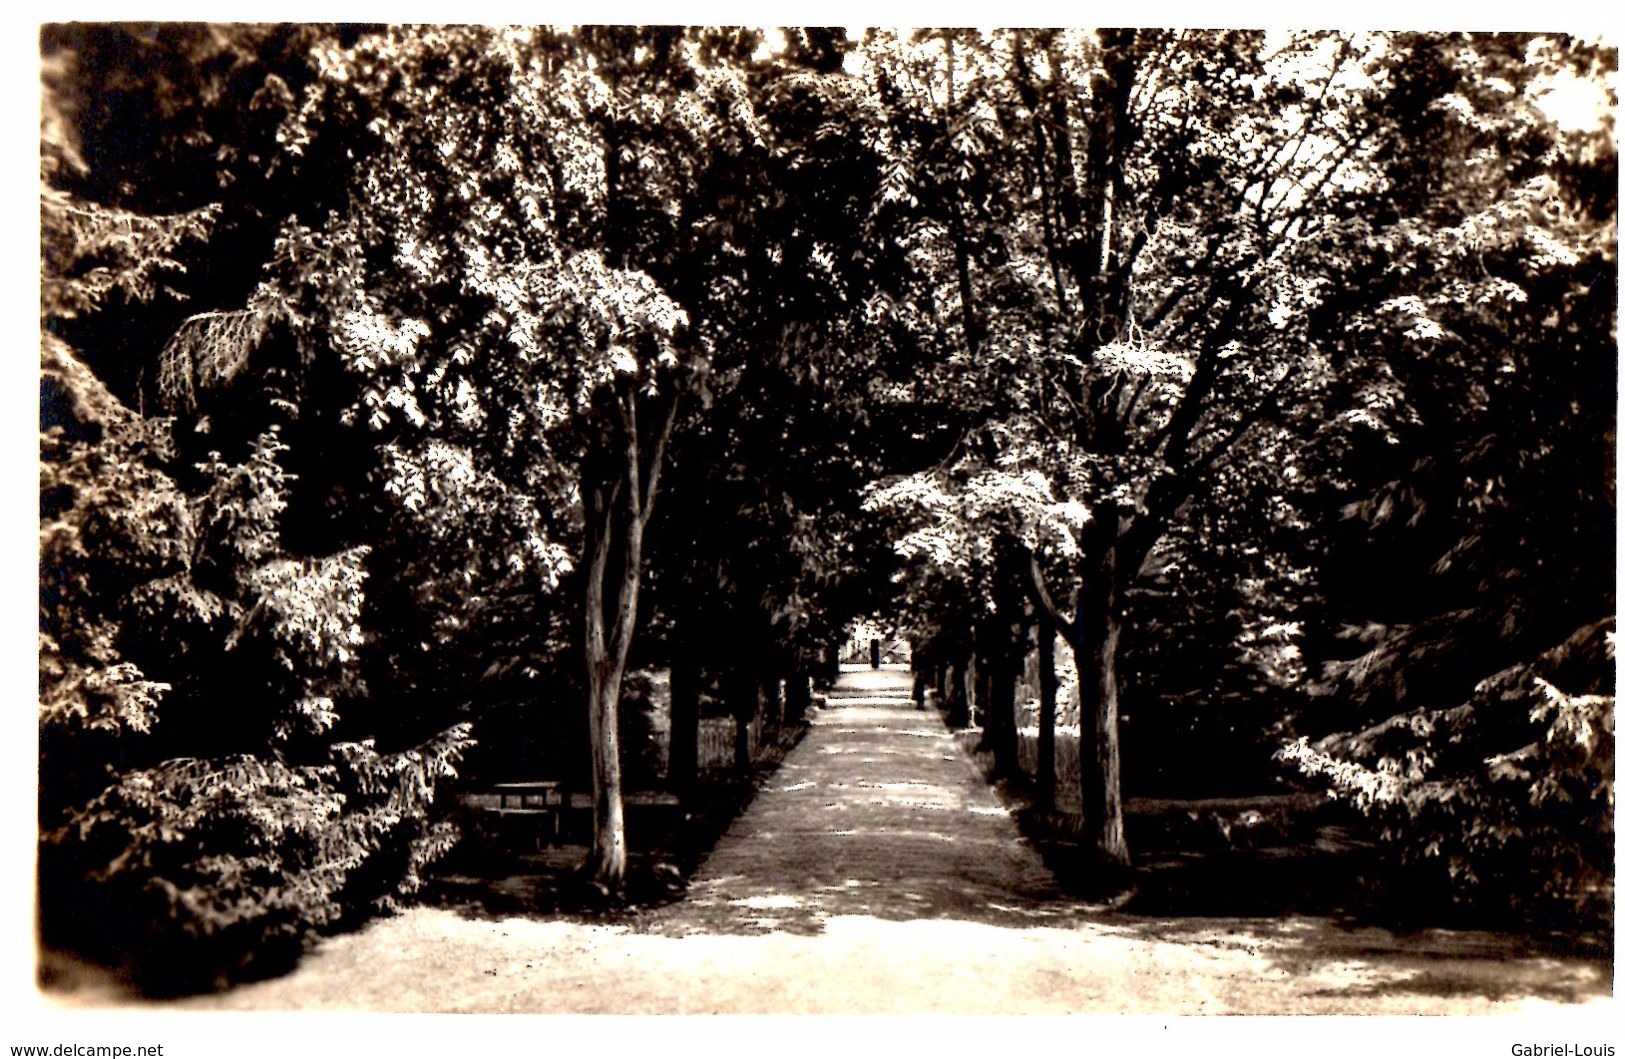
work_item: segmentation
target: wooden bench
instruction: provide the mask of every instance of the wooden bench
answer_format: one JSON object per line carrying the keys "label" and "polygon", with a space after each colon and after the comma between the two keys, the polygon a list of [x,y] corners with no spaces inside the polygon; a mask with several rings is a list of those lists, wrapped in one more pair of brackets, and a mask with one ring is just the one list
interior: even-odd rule
{"label": "wooden bench", "polygon": [[[622,795],[623,807],[669,807],[674,808],[680,806],[681,802],[677,795],[662,791],[624,791]],[[575,792],[570,795],[569,804],[572,809],[592,809],[592,796],[590,792]]]}
{"label": "wooden bench", "polygon": [[[467,809],[499,819],[529,818],[539,825],[538,840],[558,839],[562,836],[565,813],[572,811],[592,811],[592,796],[590,792],[568,790],[562,781],[526,781],[493,785],[487,792],[465,794],[461,798],[462,805]],[[622,796],[623,806],[628,809],[679,809],[682,801],[674,794],[663,791],[625,791]]]}
{"label": "wooden bench", "polygon": [[466,808],[500,817],[536,817],[548,835],[556,838],[560,835],[562,811],[570,806],[570,795],[561,781],[528,781],[496,784],[487,792],[464,794],[460,800]]}

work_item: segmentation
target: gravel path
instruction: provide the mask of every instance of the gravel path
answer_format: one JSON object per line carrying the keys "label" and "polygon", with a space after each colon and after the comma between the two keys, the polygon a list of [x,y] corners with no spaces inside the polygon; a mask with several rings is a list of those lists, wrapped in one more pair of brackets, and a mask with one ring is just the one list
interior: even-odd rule
{"label": "gravel path", "polygon": [[934,713],[914,709],[906,671],[848,671],[803,739],[723,839],[691,882],[688,899],[657,914],[649,928],[662,933],[821,933],[833,918],[865,915],[891,921],[951,919],[1011,927],[1069,920],[1086,909],[1065,899],[1036,851],[1019,835],[1016,826]]}
{"label": "gravel path", "polygon": [[[1597,1001],[1609,1008],[1612,971],[1604,962],[1557,958],[1490,934],[1436,931],[1400,935],[1374,928],[1350,930],[1316,918],[1161,919],[1105,913],[1066,898],[934,714],[912,709],[904,673],[850,671],[806,736],[696,874],[687,899],[620,926],[554,919],[471,918],[443,909],[418,908],[321,943],[292,974],[170,1006],[222,1010],[370,1009],[390,1011],[692,1013],[1066,1013],[1473,1014],[1544,1010]],[[57,1002],[100,1007],[111,1000],[86,987]]]}

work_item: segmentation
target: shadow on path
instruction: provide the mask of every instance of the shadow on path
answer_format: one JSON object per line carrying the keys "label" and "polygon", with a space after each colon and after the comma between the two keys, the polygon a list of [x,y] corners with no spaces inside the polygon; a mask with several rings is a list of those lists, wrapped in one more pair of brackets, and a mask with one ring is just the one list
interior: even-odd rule
{"label": "shadow on path", "polygon": [[[1608,995],[1613,969],[1608,960],[1559,958],[1520,938],[1480,931],[1426,930],[1399,932],[1318,915],[1188,916],[1119,913],[1069,896],[936,714],[915,709],[903,671],[847,671],[803,740],[694,876],[685,899],[642,918],[637,930],[658,935],[822,935],[836,924],[891,922],[926,930],[932,922],[1024,929],[1054,939],[1055,928],[1094,948],[1123,945],[1150,954],[1176,948],[1217,969],[1239,962],[1284,986],[1293,1010],[1345,1010],[1366,1000],[1425,1004],[1433,999],[1489,1002],[1516,999],[1574,1002]],[[1229,975],[1216,974],[1215,1006],[1245,1011],[1251,1003],[1227,995]]]}
{"label": "shadow on path", "polygon": [[[332,1008],[411,1011],[681,1013],[1029,1013],[1481,1014],[1607,999],[1613,984],[1608,962],[1542,955],[1516,939],[1480,932],[1434,930],[1401,933],[1314,916],[1198,917],[1107,912],[1068,898],[935,714],[916,711],[906,697],[906,675],[884,671],[847,675],[815,723],[694,875],[686,899],[612,920],[589,922],[527,912],[502,918],[468,917],[448,908],[419,907],[320,943],[291,975],[181,1002],[192,1009],[285,1010]],[[84,1007],[110,1002],[94,989],[61,1000]]]}
{"label": "shadow on path", "polygon": [[1488,931],[1428,929],[1401,932],[1315,916],[1235,917],[1154,917],[1115,915],[1098,918],[1094,925],[1104,933],[1133,939],[1142,944],[1182,946],[1248,956],[1260,962],[1260,974],[1293,982],[1303,1010],[1315,1010],[1325,1001],[1340,1011],[1348,1009],[1336,1002],[1401,998],[1471,999],[1492,1002],[1533,999],[1569,1003],[1611,996],[1612,960],[1557,955],[1527,939]]}
{"label": "shadow on path", "polygon": [[776,931],[815,935],[831,917],[862,915],[890,921],[952,919],[1001,926],[1061,925],[1093,907],[1068,898],[935,713],[916,709],[909,697],[910,677],[901,667],[846,671],[803,739],[693,877],[686,899],[649,917],[641,926],[652,932],[749,934]]}

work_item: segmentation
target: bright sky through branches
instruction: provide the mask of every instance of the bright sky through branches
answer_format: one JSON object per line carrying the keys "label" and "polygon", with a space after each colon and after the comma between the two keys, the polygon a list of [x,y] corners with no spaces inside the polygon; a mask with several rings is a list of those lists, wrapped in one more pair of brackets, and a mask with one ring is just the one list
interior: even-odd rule
{"label": "bright sky through branches", "polygon": [[1547,80],[1548,88],[1534,95],[1534,101],[1543,113],[1565,131],[1595,130],[1601,126],[1605,117],[1613,107],[1611,86],[1605,86],[1596,80],[1583,78],[1571,72],[1566,71]]}

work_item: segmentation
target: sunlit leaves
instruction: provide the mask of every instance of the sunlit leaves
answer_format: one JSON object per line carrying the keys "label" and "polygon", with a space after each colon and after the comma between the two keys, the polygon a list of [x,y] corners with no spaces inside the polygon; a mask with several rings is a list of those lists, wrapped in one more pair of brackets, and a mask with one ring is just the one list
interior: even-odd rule
{"label": "sunlit leaves", "polygon": [[454,578],[465,590],[480,580],[480,572],[513,574],[529,573],[551,588],[575,566],[567,548],[557,537],[557,527],[522,483],[511,483],[478,467],[472,450],[435,439],[414,450],[386,444],[382,450],[385,493],[396,500],[416,537],[433,543],[447,561],[458,560]]}
{"label": "sunlit leaves", "polygon": [[[1615,696],[1606,694],[1568,695],[1544,679],[1533,680],[1543,699],[1530,709],[1530,720],[1545,727],[1543,749],[1554,767],[1541,770],[1530,789],[1531,803],[1538,807],[1549,801],[1572,802],[1578,797],[1588,797],[1612,811],[1614,807],[1615,722],[1614,718]],[[1572,789],[1578,780],[1580,789]]]}
{"label": "sunlit leaves", "polygon": [[99,730],[112,734],[148,732],[157,718],[159,702],[172,685],[145,679],[138,667],[128,661],[102,666],[89,666],[63,655],[53,638],[42,634],[40,657],[41,696],[39,706],[40,725],[79,730]]}
{"label": "sunlit leaves", "polygon": [[41,228],[43,259],[41,294],[43,312],[69,319],[96,311],[116,293],[132,301],[150,301],[159,295],[171,278],[186,271],[177,254],[186,245],[207,240],[219,215],[219,207],[209,206],[182,214],[154,217],[92,203],[79,202],[60,190],[47,188],[41,191]]}
{"label": "sunlit leaves", "polygon": [[252,620],[264,622],[264,630],[275,643],[274,654],[276,661],[290,672],[308,676],[327,668],[342,668],[362,641],[358,622],[365,572],[361,563],[366,551],[364,547],[317,560],[278,559],[254,568],[243,579],[257,597],[258,614]]}
{"label": "sunlit leaves", "polygon": [[[467,744],[467,728],[457,728],[420,747],[394,754],[379,753],[370,742],[334,744],[329,762],[301,767],[247,754],[210,759],[176,758],[149,769],[129,772],[74,815],[57,839],[73,836],[85,850],[113,851],[89,868],[100,885],[131,897],[129,911],[150,921],[149,945],[186,946],[207,978],[211,959],[242,960],[232,949],[256,952],[276,943],[298,942],[308,931],[335,925],[352,907],[352,880],[406,849],[405,873],[379,901],[382,907],[421,886],[420,869],[448,848],[452,837],[443,825],[412,838],[413,821],[425,815],[437,784],[451,775]],[[171,955],[148,952],[149,960]]]}
{"label": "sunlit leaves", "polygon": [[899,521],[901,531],[893,545],[903,558],[958,569],[971,578],[986,577],[994,564],[997,550],[1018,542],[1033,552],[1052,551],[1061,558],[1074,558],[1079,552],[1077,535],[1090,516],[1087,508],[1075,501],[1058,499],[1052,485],[1038,471],[980,467],[965,462],[947,473],[925,472],[871,487],[864,506]]}
{"label": "sunlit leaves", "polygon": [[1176,383],[1189,384],[1195,366],[1189,357],[1161,350],[1145,344],[1119,340],[1101,347],[1090,356],[1089,368],[1105,375],[1127,375],[1135,378],[1146,377],[1155,378],[1164,377]]}

